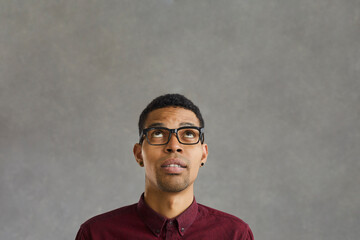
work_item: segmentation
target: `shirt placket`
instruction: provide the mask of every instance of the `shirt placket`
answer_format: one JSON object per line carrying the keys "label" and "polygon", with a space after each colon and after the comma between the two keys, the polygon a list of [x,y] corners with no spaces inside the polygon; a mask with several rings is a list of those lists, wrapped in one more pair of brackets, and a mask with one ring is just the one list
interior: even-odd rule
{"label": "shirt placket", "polygon": [[176,224],[174,220],[169,220],[168,222],[167,220],[166,226],[166,230],[164,236],[163,240],[164,239],[169,240],[178,239],[177,228],[176,229]]}

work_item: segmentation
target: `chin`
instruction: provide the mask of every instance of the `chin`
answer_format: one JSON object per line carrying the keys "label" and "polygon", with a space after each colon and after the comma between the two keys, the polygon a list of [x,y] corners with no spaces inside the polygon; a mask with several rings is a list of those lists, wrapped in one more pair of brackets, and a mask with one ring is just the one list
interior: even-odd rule
{"label": "chin", "polygon": [[159,189],[160,189],[164,192],[168,192],[175,193],[180,192],[186,189],[189,185],[187,183],[179,184],[174,184],[164,183],[166,184],[159,183],[158,185]]}

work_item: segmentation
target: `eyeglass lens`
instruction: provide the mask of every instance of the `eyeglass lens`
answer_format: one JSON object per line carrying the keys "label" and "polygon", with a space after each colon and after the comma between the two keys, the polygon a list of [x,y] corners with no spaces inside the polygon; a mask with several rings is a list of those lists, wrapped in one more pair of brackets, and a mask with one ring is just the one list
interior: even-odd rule
{"label": "eyeglass lens", "polygon": [[[187,144],[193,144],[198,142],[199,141],[200,133],[197,129],[187,128],[181,128],[183,129],[179,129],[177,133],[178,139],[180,143]],[[152,129],[147,132],[147,138],[150,144],[165,144],[169,141],[170,130],[166,129]]]}

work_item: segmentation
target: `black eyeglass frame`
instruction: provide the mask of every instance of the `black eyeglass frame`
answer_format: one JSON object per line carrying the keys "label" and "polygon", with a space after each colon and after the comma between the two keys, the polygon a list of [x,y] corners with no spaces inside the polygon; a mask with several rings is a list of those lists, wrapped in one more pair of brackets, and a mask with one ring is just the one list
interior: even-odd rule
{"label": "black eyeglass frame", "polygon": [[[175,133],[176,139],[177,137],[178,142],[184,145],[194,145],[199,143],[200,140],[201,144],[203,144],[204,140],[204,129],[203,127],[189,126],[186,126],[175,129],[171,129],[164,127],[152,127],[144,129],[142,131],[140,135],[140,137],[139,144],[143,144],[142,143],[145,137],[146,138],[147,142],[151,145],[157,146],[164,145],[168,144],[170,140],[173,133]],[[167,142],[162,144],[154,144],[150,143],[149,138],[148,140],[147,132],[155,129],[159,129],[168,130],[170,133]],[[178,131],[183,129],[195,129],[199,131],[199,138],[197,142],[195,143],[185,143],[181,142],[178,136]]]}

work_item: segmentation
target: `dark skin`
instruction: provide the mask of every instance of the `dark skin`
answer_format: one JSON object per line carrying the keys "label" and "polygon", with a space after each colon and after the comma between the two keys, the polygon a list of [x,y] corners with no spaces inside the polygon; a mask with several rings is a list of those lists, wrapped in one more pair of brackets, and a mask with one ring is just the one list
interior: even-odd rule
{"label": "dark skin", "polygon": [[[145,169],[145,202],[155,211],[168,218],[173,218],[179,215],[191,205],[194,197],[194,183],[197,177],[201,164],[206,162],[208,154],[208,149],[207,144],[200,142],[194,145],[184,145],[179,143],[175,135],[173,134],[168,144],[159,146],[150,145],[145,139],[141,145],[138,143],[134,145],[133,151],[135,158],[139,165]],[[145,128],[156,125],[166,127],[170,129],[178,128],[184,126],[199,126],[200,124],[198,119],[192,111],[178,107],[168,107],[157,109],[150,112],[145,122]],[[179,162],[183,165],[181,168],[168,165],[164,167],[167,161],[174,161]]]}

